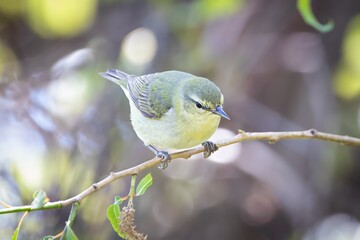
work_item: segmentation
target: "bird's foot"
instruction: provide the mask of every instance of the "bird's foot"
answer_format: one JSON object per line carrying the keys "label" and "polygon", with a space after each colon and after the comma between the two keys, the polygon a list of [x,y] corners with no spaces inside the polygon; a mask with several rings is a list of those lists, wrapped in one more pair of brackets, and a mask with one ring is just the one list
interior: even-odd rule
{"label": "bird's foot", "polygon": [[166,151],[160,151],[156,149],[156,148],[151,145],[148,145],[147,148],[151,150],[151,151],[155,153],[156,157],[160,158],[162,159],[158,168],[163,170],[167,168],[169,163],[170,163],[171,159],[170,154]]}
{"label": "bird's foot", "polygon": [[203,145],[205,149],[204,154],[203,153],[204,158],[208,158],[213,153],[217,150],[218,150],[218,148],[216,144],[210,141],[206,141],[201,144]]}
{"label": "bird's foot", "polygon": [[157,157],[162,159],[158,167],[158,168],[163,170],[167,168],[169,163],[170,163],[171,159],[171,158],[168,152],[164,151],[158,151],[156,154]]}

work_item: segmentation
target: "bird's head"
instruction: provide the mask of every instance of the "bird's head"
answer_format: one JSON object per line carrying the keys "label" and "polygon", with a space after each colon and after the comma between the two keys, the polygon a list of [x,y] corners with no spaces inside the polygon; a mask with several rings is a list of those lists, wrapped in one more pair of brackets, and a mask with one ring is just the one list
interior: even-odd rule
{"label": "bird's head", "polygon": [[212,82],[205,78],[197,77],[193,78],[186,79],[183,87],[184,105],[184,109],[189,113],[202,115],[205,114],[213,114],[229,119],[228,115],[225,112],[222,107],[224,99],[222,94],[219,88]]}

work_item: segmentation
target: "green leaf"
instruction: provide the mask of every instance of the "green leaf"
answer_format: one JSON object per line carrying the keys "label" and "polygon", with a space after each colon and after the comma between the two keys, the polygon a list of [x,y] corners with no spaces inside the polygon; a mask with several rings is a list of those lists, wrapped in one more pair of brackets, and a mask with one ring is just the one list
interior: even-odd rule
{"label": "green leaf", "polygon": [[75,234],[72,229],[70,225],[67,224],[66,228],[65,237],[66,240],[78,240],[77,236]]}
{"label": "green leaf", "polygon": [[120,205],[123,201],[123,199],[121,197],[117,196],[115,196],[114,200],[114,204]]}
{"label": "green leaf", "polygon": [[111,224],[115,232],[117,232],[120,237],[124,238],[124,233],[120,231],[120,215],[121,217],[120,206],[117,204],[111,204],[107,209],[107,217]]}
{"label": "green leaf", "polygon": [[28,213],[29,212],[25,212],[22,216],[19,222],[17,227],[14,232],[11,238],[11,240],[16,240],[18,239],[18,235],[20,230],[21,225],[25,217]]}
{"label": "green leaf", "polygon": [[151,173],[148,173],[139,183],[136,189],[136,196],[138,196],[143,195],[148,188],[152,185],[153,181],[153,179]]}
{"label": "green leaf", "polygon": [[309,25],[313,27],[319,31],[323,33],[329,32],[330,31],[334,28],[334,24],[333,20],[328,21],[326,24],[322,24],[318,22],[312,11],[311,4],[311,0],[297,0],[297,7],[305,22]]}
{"label": "green leaf", "polygon": [[31,205],[32,210],[33,209],[36,208],[40,208],[44,206],[49,200],[45,192],[41,190],[37,190],[39,191],[34,192],[33,197],[34,199]]}
{"label": "green leaf", "polygon": [[17,240],[18,238],[18,236],[20,228],[20,224],[19,224],[13,234],[11,238],[11,240]]}
{"label": "green leaf", "polygon": [[41,239],[42,240],[54,240],[55,239],[54,236],[48,235],[50,236],[46,236]]}

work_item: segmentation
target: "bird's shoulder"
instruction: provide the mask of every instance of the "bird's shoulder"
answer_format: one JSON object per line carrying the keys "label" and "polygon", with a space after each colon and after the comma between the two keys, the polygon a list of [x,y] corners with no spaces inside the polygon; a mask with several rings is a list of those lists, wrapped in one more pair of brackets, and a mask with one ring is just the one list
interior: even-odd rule
{"label": "bird's shoulder", "polygon": [[172,106],[172,98],[175,90],[181,81],[187,78],[193,77],[193,75],[183,72],[173,70],[169,71],[144,75],[140,76],[132,76],[128,81],[128,89],[133,102],[138,109],[145,117],[157,119],[161,118]]}

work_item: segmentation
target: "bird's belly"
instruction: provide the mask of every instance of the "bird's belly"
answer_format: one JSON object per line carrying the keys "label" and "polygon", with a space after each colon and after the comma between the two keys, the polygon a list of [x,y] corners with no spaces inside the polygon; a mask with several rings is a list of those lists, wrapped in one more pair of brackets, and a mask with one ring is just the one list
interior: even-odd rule
{"label": "bird's belly", "polygon": [[209,114],[201,117],[187,116],[182,116],[180,121],[179,119],[171,109],[167,114],[160,119],[152,119],[144,117],[139,111],[132,111],[132,124],[137,135],[143,141],[145,145],[153,145],[154,147],[166,149],[181,149],[193,147],[209,139],[219,125],[220,117],[213,114]]}

